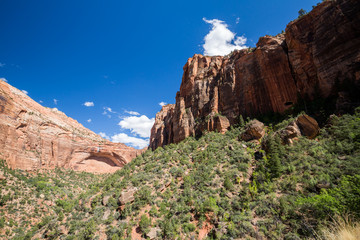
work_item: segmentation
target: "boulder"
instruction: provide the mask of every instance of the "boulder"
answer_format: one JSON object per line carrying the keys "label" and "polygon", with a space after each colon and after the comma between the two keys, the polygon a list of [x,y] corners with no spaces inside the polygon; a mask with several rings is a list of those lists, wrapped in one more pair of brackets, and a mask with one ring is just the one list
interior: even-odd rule
{"label": "boulder", "polygon": [[161,232],[161,229],[157,227],[153,228],[151,228],[149,232],[146,234],[149,239],[156,239],[158,235],[159,232]]}
{"label": "boulder", "polygon": [[300,116],[299,116],[296,120],[292,122],[287,126],[283,129],[277,132],[278,133],[285,144],[292,144],[294,139],[301,136],[305,136],[311,139],[315,138],[319,132],[320,129],[316,120],[309,116],[305,114],[304,114]]}
{"label": "boulder", "polygon": [[283,129],[279,131],[280,136],[284,143],[288,144],[292,144],[294,138],[301,136],[301,132],[297,124],[296,125],[296,121],[292,121],[288,126]]}
{"label": "boulder", "polygon": [[131,188],[121,193],[121,196],[119,198],[120,205],[125,205],[127,203],[133,202],[135,199],[134,195],[138,189],[135,187],[136,188]]}
{"label": "boulder", "polygon": [[210,131],[214,131],[214,130],[218,131],[218,132],[223,134],[227,132],[228,128],[230,127],[230,123],[226,116],[217,115],[219,116],[215,116],[213,120],[214,122],[214,129],[207,129]]}
{"label": "boulder", "polygon": [[241,139],[245,141],[256,140],[261,139],[265,134],[265,127],[263,123],[255,119],[255,120],[250,121],[246,126],[245,132],[241,135]]}
{"label": "boulder", "polygon": [[102,202],[102,203],[105,207],[108,203],[111,196],[104,196]]}
{"label": "boulder", "polygon": [[318,134],[320,129],[318,124],[316,120],[313,118],[305,114],[300,116],[296,119],[296,124],[297,124],[300,130],[302,135],[307,137],[310,139],[311,139],[315,138]]}

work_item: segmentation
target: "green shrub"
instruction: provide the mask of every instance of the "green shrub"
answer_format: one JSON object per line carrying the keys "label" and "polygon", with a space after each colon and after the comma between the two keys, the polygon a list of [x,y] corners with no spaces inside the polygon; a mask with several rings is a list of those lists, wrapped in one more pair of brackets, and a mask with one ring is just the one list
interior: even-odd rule
{"label": "green shrub", "polygon": [[151,226],[151,219],[146,216],[148,215],[143,214],[145,215],[142,215],[140,220],[139,225],[140,228],[143,233],[148,233],[149,229],[150,231],[149,227]]}

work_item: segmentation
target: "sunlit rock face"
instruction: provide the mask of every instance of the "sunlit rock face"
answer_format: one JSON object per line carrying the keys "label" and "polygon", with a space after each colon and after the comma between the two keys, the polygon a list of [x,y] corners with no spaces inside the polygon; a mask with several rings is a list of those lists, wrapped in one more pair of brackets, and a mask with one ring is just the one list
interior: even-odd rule
{"label": "sunlit rock face", "polygon": [[15,168],[27,170],[36,170],[42,168],[50,169],[57,167],[61,167],[73,169],[79,171],[84,171],[98,173],[104,173],[113,172],[117,170],[137,156],[141,151],[127,146],[120,143],[113,143],[106,140],[83,126],[75,120],[67,116],[56,109],[47,108],[42,106],[21,91],[15,88],[3,81],[0,81],[0,159],[4,159],[11,168]]}
{"label": "sunlit rock face", "polygon": [[[205,56],[198,54],[189,59],[185,65],[180,90],[176,95],[176,103],[163,109],[158,113],[151,134],[150,145],[152,149],[171,143],[176,143],[190,136],[199,136],[205,131],[214,131],[225,132],[227,127],[238,122],[239,115],[253,117],[269,113],[282,113],[300,101],[311,101],[317,98],[328,99],[334,99],[339,110],[350,108],[360,101],[360,0],[340,0],[338,1],[326,1],[318,6],[310,13],[288,24],[285,33],[274,37],[270,36],[261,37],[254,49],[237,50],[226,56]],[[221,123],[214,127],[214,116],[221,117]]]}

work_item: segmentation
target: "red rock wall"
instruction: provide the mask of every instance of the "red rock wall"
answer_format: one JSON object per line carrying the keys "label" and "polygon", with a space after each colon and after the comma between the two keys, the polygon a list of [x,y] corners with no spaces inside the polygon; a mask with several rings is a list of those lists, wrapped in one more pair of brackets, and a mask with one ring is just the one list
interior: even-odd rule
{"label": "red rock wall", "polygon": [[0,159],[4,159],[11,168],[15,168],[27,170],[36,170],[42,168],[52,168],[59,167],[70,168],[75,170],[101,173],[110,172],[114,172],[137,156],[141,151],[132,148],[120,143],[114,143],[107,141],[83,126],[75,120],[68,117],[63,113],[57,110],[43,107],[19,90],[0,80]]}
{"label": "red rock wall", "polygon": [[164,107],[157,115],[150,139],[150,145],[151,149],[171,143],[177,143],[189,136],[200,135],[204,130],[211,131],[216,130],[223,132],[227,124],[219,124],[214,128],[214,116],[222,115],[222,123],[227,121],[231,124],[236,123],[240,114],[244,116],[255,116],[268,113],[281,113],[301,100],[312,100],[318,97],[327,98],[338,98],[338,102],[350,102],[359,95],[360,63],[360,1],[356,0],[325,1],[316,7],[313,11],[301,18],[290,23],[287,27],[285,33],[274,37],[267,36],[260,38],[255,49],[250,49],[235,51],[224,57],[218,56],[210,57],[197,54],[188,60],[184,67],[184,72],[180,89],[176,96],[176,104]]}
{"label": "red rock wall", "polygon": [[292,22],[286,27],[286,42],[288,49],[289,60],[292,67],[297,88],[302,97],[312,100],[320,94],[324,98],[334,95],[337,95],[339,91],[347,89],[340,89],[347,81],[351,86],[359,84],[360,74],[360,1],[356,0],[342,0],[340,1],[326,1],[302,18]]}

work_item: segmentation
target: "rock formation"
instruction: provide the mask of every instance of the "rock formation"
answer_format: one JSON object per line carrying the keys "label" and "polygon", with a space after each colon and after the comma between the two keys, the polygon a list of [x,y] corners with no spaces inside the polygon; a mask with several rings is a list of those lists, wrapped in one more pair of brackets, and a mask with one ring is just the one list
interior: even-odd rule
{"label": "rock formation", "polygon": [[274,37],[269,36],[261,37],[254,49],[237,50],[226,56],[204,56],[197,54],[190,58],[185,65],[180,90],[176,95],[176,104],[166,106],[157,114],[155,123],[151,132],[150,145],[152,149],[171,143],[177,143],[189,136],[200,136],[204,130],[210,131],[217,130],[225,133],[227,124],[223,124],[219,127],[214,127],[214,116],[221,116],[221,123],[227,122],[231,125],[237,123],[240,115],[252,117],[269,113],[282,113],[298,102],[311,101],[317,98],[328,99],[337,99],[336,105],[339,109],[352,107],[360,102],[360,0],[337,0],[335,1],[326,1],[316,7],[308,14],[288,24],[285,33]]}
{"label": "rock formation", "polygon": [[134,188],[127,189],[127,190],[122,192],[120,197],[119,198],[119,202],[122,206],[126,204],[127,203],[132,202],[136,199],[135,198],[134,196],[138,189],[136,187]]}
{"label": "rock formation", "polygon": [[241,135],[241,139],[245,141],[256,140],[261,139],[265,134],[265,127],[263,123],[255,119],[255,120],[250,121],[247,125],[245,129],[245,132]]}
{"label": "rock formation", "polygon": [[319,126],[316,120],[309,116],[305,114],[303,114],[296,119],[296,123],[300,130],[302,135],[306,136],[310,139],[311,139],[315,138],[318,134],[320,130]]}
{"label": "rock formation", "polygon": [[314,138],[319,134],[320,128],[316,120],[313,118],[305,114],[299,116],[287,126],[283,129],[278,132],[280,136],[284,143],[288,144],[292,144],[293,143],[293,139],[295,139],[301,136],[301,135],[305,136],[310,139]]}
{"label": "rock formation", "polygon": [[62,167],[76,170],[100,173],[113,172],[117,170],[122,166],[138,155],[141,151],[127,146],[120,143],[113,143],[102,138],[73,119],[68,117],[63,113],[57,110],[44,107],[34,101],[28,96],[21,91],[0,80],[0,159],[5,159],[10,168],[17,168],[27,170],[34,170],[42,168],[49,168]]}

